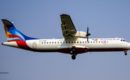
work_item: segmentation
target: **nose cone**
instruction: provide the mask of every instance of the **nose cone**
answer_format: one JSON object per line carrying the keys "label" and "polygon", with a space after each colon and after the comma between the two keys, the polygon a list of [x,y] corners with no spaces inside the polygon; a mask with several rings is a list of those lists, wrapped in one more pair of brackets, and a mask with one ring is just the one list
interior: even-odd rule
{"label": "nose cone", "polygon": [[127,43],[127,49],[130,50],[130,43]]}

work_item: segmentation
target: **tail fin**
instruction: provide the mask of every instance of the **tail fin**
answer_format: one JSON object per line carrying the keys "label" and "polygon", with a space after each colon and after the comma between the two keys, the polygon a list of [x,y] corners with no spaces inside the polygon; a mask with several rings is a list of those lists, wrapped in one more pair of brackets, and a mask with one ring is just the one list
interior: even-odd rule
{"label": "tail fin", "polygon": [[32,38],[25,35],[18,30],[17,30],[13,24],[13,22],[12,24],[9,20],[3,19],[2,20],[4,27],[6,36],[8,41],[15,40],[25,40],[23,41],[27,40],[34,39],[36,38]]}

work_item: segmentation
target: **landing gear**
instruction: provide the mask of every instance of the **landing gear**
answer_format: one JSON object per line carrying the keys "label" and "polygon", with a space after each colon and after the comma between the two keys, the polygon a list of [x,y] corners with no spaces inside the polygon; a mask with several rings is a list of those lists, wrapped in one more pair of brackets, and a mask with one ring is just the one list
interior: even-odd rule
{"label": "landing gear", "polygon": [[72,60],[75,60],[76,58],[76,54],[77,56],[76,52],[75,47],[72,47],[70,51],[70,53],[72,56],[71,55]]}
{"label": "landing gear", "polygon": [[76,59],[76,55],[72,55],[71,57],[73,61],[74,60]]}
{"label": "landing gear", "polygon": [[127,50],[125,50],[124,53],[125,56],[127,56]]}

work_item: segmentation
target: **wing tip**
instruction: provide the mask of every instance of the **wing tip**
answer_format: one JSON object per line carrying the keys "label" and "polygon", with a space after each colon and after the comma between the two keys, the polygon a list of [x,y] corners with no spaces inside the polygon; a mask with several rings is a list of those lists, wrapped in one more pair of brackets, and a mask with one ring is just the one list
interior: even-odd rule
{"label": "wing tip", "polygon": [[62,17],[66,16],[70,16],[67,14],[61,14],[60,16]]}

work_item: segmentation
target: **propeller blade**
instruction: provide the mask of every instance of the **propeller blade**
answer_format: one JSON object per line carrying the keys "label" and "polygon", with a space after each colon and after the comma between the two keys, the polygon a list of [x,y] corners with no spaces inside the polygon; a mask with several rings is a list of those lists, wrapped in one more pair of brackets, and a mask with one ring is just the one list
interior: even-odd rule
{"label": "propeller blade", "polygon": [[87,25],[87,30],[86,35],[87,41],[89,44],[89,37],[91,34],[89,32],[89,27]]}
{"label": "propeller blade", "polygon": [[91,34],[89,32],[89,27],[87,27],[87,32],[86,36],[90,36]]}

